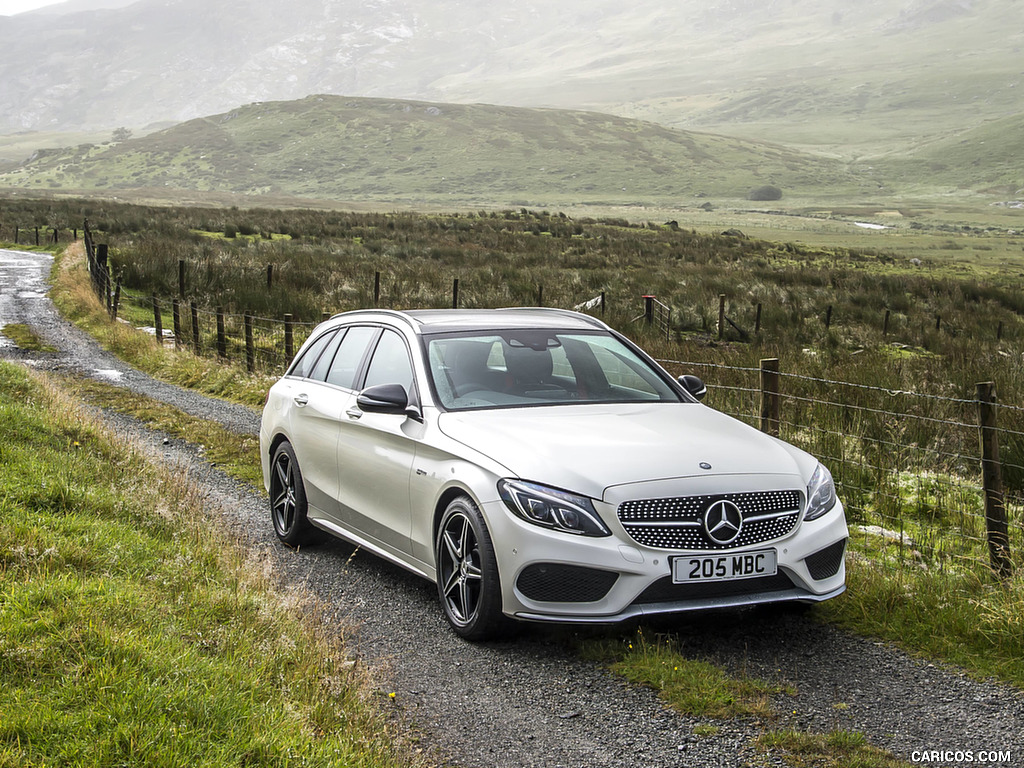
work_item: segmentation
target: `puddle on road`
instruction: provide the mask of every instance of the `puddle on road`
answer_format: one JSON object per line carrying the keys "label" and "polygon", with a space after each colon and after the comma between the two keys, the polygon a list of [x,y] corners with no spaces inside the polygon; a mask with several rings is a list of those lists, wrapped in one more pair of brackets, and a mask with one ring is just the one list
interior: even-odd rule
{"label": "puddle on road", "polygon": [[112,381],[121,381],[124,377],[124,373],[115,369],[94,369],[94,373],[97,377],[106,379]]}

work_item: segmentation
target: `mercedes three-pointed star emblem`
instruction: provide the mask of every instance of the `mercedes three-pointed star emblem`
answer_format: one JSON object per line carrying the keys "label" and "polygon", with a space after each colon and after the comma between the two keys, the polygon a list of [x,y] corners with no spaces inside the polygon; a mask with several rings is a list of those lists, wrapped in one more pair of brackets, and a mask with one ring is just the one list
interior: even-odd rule
{"label": "mercedes three-pointed star emblem", "polygon": [[709,539],[714,543],[722,545],[730,544],[739,537],[743,524],[742,514],[738,506],[731,501],[723,499],[714,502],[705,510],[703,518],[704,529]]}

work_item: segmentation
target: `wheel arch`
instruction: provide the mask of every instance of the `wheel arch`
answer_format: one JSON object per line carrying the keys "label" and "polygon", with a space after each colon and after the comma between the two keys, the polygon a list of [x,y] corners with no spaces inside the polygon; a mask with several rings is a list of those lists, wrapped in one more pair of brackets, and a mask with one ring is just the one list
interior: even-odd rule
{"label": "wheel arch", "polygon": [[[455,499],[461,496],[465,496],[469,498],[475,506],[479,509],[480,505],[477,500],[469,489],[461,485],[451,485],[443,490],[436,501],[433,516],[431,528],[431,542],[436,542],[440,523],[443,516],[450,503]],[[433,543],[431,549],[433,552]]]}

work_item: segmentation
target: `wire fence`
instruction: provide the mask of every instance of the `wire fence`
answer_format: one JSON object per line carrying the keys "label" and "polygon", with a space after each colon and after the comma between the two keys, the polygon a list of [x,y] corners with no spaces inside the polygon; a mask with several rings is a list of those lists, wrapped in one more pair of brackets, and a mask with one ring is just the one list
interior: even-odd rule
{"label": "wire fence", "polygon": [[[1020,553],[1024,538],[1024,497],[1018,484],[1024,469],[1016,460],[1016,449],[1000,460],[998,446],[1015,449],[1024,435],[1024,408],[999,405],[999,427],[983,430],[981,420],[996,407],[980,396],[975,399],[955,398],[778,372],[777,435],[816,456],[832,471],[858,547],[873,554],[875,560],[894,566],[968,570],[991,569],[1010,574],[1010,553]],[[771,415],[765,405],[764,368],[743,368],[704,362],[658,360],[673,372],[700,371],[719,383],[709,388],[708,403],[717,409],[771,433]],[[994,463],[999,470],[998,487],[988,488],[983,470]],[[1003,475],[1013,482],[1002,483]]]}
{"label": "wire fence", "polygon": [[[778,361],[762,361],[761,367],[740,367],[704,362],[662,359],[657,361],[675,374],[701,372],[711,384],[707,401],[713,407],[785,440],[818,457],[831,470],[846,508],[856,549],[872,553],[873,560],[892,566],[944,570],[995,570],[1006,576],[1012,571],[1010,554],[1024,547],[1024,419],[1024,408],[999,405],[999,426],[995,426],[994,390],[987,406],[980,391],[975,400],[825,379],[778,371]],[[113,286],[104,246],[93,246],[86,227],[85,240],[94,287],[111,314],[155,334],[160,341],[245,366],[251,371],[280,376],[316,323],[227,312],[180,299],[168,300],[125,291],[117,280]],[[649,324],[658,307],[648,296],[643,317]],[[459,286],[455,281],[452,303],[457,306]],[[981,425],[989,416],[993,422],[987,431]]]}

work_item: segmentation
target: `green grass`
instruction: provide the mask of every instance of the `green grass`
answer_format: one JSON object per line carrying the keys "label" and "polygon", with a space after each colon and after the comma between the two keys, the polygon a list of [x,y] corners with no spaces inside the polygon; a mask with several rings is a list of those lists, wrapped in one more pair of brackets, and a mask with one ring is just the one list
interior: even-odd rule
{"label": "green grass", "polygon": [[68,392],[90,404],[109,409],[128,415],[150,428],[202,447],[207,461],[233,477],[248,483],[259,490],[263,487],[258,438],[254,435],[237,434],[210,421],[191,416],[178,409],[154,399],[116,386],[95,380],[69,377],[62,380],[62,385]]}
{"label": "green grass", "polygon": [[0,765],[294,766],[309,765],[393,766],[407,764],[395,737],[373,705],[366,681],[346,656],[342,626],[325,632],[284,607],[285,601],[206,516],[202,499],[179,477],[153,468],[128,445],[115,441],[48,382],[5,363],[0,368],[0,520],[0,713]]}
{"label": "green grass", "polygon": [[815,615],[822,620],[864,635],[892,642],[923,658],[943,661],[963,668],[979,679],[994,677],[1024,689],[1024,582],[1018,557],[1016,575],[1005,583],[979,569],[969,571],[933,570],[910,564],[899,566],[880,563],[876,553],[865,553],[855,544],[854,555],[847,559],[847,595],[815,607]]}
{"label": "green grass", "polygon": [[671,708],[684,715],[721,719],[749,716],[770,717],[773,713],[770,698],[775,695],[793,693],[792,689],[744,675],[736,677],[710,662],[684,657],[670,638],[656,635],[653,641],[648,639],[641,628],[634,637],[624,640],[591,640],[584,643],[580,651],[584,657],[608,662],[612,671],[633,683],[654,689]]}
{"label": "green grass", "polygon": [[868,744],[864,736],[857,732],[836,731],[826,734],[819,734],[791,731],[766,732],[757,738],[756,744],[766,751],[770,750],[774,753],[782,751],[787,763],[795,768],[907,768],[910,764]]}
{"label": "green grass", "polygon": [[4,335],[20,348],[27,351],[43,352],[50,353],[58,351],[53,347],[46,343],[26,324],[21,324],[13,323],[0,326],[0,334]]}

